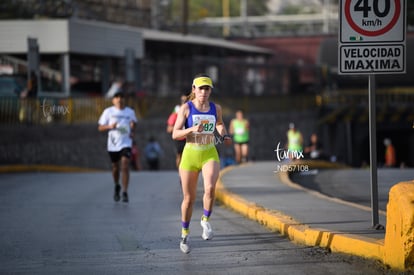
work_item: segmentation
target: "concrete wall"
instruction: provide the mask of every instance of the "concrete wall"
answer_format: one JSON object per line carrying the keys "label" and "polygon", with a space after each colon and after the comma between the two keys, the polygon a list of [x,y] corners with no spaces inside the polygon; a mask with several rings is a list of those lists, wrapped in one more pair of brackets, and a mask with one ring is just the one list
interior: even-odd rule
{"label": "concrete wall", "polygon": [[[97,129],[97,124],[87,124],[71,125],[59,124],[31,125],[22,124],[18,125],[0,125],[0,165],[13,164],[48,164],[101,169],[110,169],[109,158],[106,151],[106,133],[100,133]],[[270,160],[275,158],[274,150],[279,142],[284,145],[286,141],[286,132],[290,121],[294,122],[303,133],[305,140],[315,129],[317,115],[310,112],[275,113],[268,114],[258,114],[249,116],[251,127],[250,158],[258,160]],[[175,169],[175,160],[174,145],[170,135],[166,133],[166,118],[152,118],[140,121],[137,127],[136,139],[138,146],[142,150],[150,136],[154,136],[159,142],[164,151],[160,169]],[[231,117],[223,118],[228,127]],[[141,157],[145,169],[145,160]],[[223,150],[219,144],[218,149]]]}

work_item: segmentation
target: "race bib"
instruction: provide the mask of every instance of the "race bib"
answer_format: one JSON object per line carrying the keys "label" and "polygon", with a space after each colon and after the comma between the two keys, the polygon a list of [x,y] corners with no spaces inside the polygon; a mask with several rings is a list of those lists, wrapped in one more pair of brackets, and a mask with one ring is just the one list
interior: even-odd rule
{"label": "race bib", "polygon": [[235,134],[242,135],[245,133],[245,129],[243,127],[239,127],[235,129]]}
{"label": "race bib", "polygon": [[216,121],[216,119],[214,115],[194,114],[196,115],[192,115],[193,126],[194,125],[198,125],[202,124],[203,126],[203,131],[200,133],[213,133],[215,129]]}
{"label": "race bib", "polygon": [[121,125],[117,125],[116,129],[119,133],[120,135],[124,135],[129,134],[130,129],[129,131],[130,126],[127,124],[124,125],[120,124]]}

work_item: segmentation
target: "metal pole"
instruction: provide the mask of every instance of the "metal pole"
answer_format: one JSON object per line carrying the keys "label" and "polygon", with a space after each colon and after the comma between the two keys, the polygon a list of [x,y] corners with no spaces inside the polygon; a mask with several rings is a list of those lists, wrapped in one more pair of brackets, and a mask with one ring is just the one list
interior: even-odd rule
{"label": "metal pole", "polygon": [[182,0],[182,31],[181,31],[183,35],[187,35],[188,33],[188,24],[189,8],[189,4],[188,0]]}
{"label": "metal pole", "polygon": [[223,37],[228,37],[230,33],[230,27],[228,23],[228,21],[230,14],[230,4],[229,0],[223,0],[222,4],[222,8],[223,16],[224,20],[222,33]]}
{"label": "metal pole", "polygon": [[346,124],[346,135],[348,156],[348,163],[352,164],[353,162],[352,145],[352,130],[351,123],[349,120],[345,122]]}
{"label": "metal pole", "polygon": [[61,73],[62,77],[62,88],[65,96],[70,96],[70,92],[71,88],[70,83],[70,74],[71,76],[70,69],[70,57],[69,53],[65,53],[61,55],[62,61]]}
{"label": "metal pole", "polygon": [[159,15],[159,1],[152,1],[151,4],[151,28],[157,30],[161,29],[160,28]]}
{"label": "metal pole", "polygon": [[241,0],[240,5],[240,15],[242,19],[243,23],[242,24],[243,36],[248,37],[248,28],[247,23],[248,25],[247,18],[247,0]]}
{"label": "metal pole", "polygon": [[329,33],[329,23],[330,17],[329,19],[330,13],[330,11],[329,0],[324,0],[323,14],[324,14],[323,32],[324,33],[326,34]]}
{"label": "metal pole", "polygon": [[370,163],[371,161],[370,169],[371,179],[370,177],[371,189],[371,197],[372,219],[372,225],[375,229],[379,226],[378,203],[378,193],[377,170],[377,160],[376,137],[376,105],[375,92],[376,88],[375,81],[375,75],[370,73],[369,78],[369,124],[370,146]]}

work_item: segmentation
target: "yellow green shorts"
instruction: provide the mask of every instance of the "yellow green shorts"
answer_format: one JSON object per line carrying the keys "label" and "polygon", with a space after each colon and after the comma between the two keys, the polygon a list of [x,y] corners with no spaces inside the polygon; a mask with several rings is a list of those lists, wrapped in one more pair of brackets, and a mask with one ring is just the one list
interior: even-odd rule
{"label": "yellow green shorts", "polygon": [[204,164],[212,160],[218,163],[220,162],[217,150],[214,144],[201,145],[189,143],[186,143],[183,152],[179,168],[188,171],[200,171]]}

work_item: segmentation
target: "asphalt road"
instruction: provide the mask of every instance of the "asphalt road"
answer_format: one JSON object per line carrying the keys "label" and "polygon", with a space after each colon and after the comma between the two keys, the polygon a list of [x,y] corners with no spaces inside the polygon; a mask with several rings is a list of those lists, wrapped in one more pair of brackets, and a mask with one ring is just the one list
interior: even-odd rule
{"label": "asphalt road", "polygon": [[171,170],[161,172],[135,172],[131,174],[130,203],[113,202],[112,197],[113,184],[109,173],[38,173],[0,174],[0,274],[203,274],[392,274],[375,262],[343,254],[334,254],[319,248],[298,246],[276,232],[270,232],[259,224],[249,220],[221,206],[216,205],[211,221],[216,236],[210,241],[203,241],[200,236],[201,230],[198,220],[202,213],[200,185],[191,227],[192,252],[184,255],[179,249],[181,193],[177,173]]}

